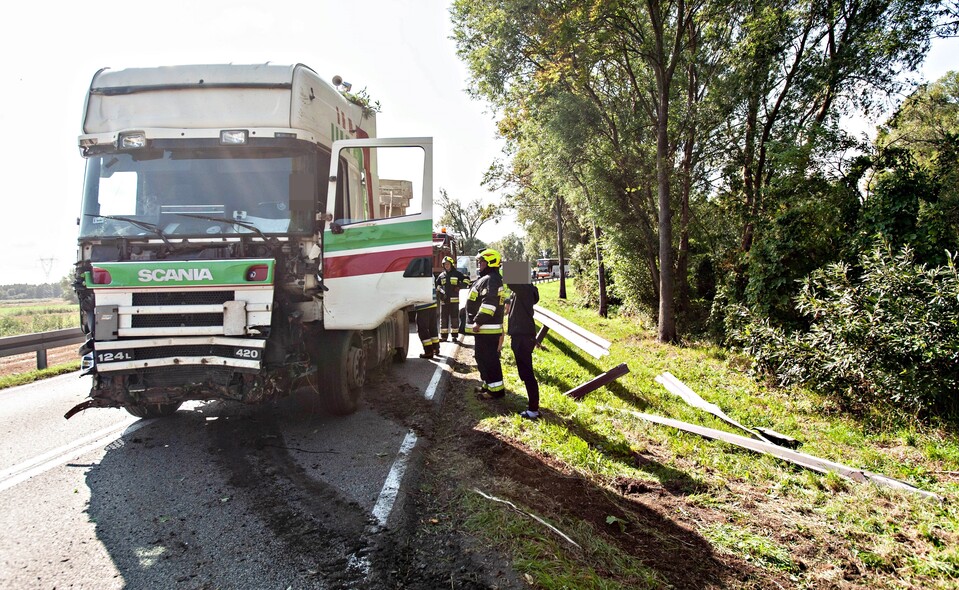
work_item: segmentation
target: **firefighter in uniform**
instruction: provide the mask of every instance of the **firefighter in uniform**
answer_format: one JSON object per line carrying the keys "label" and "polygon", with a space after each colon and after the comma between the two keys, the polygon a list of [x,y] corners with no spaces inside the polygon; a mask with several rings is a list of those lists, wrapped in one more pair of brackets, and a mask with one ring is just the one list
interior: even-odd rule
{"label": "firefighter in uniform", "polygon": [[504,286],[500,270],[501,257],[497,251],[492,249],[484,249],[477,256],[480,277],[472,284],[466,306],[467,321],[469,325],[468,331],[474,335],[476,363],[483,383],[478,391],[483,399],[497,399],[506,396],[500,357],[500,344],[503,334],[504,306]]}
{"label": "firefighter in uniform", "polygon": [[448,256],[443,259],[442,265],[444,269],[435,279],[437,297],[439,302],[440,330],[440,340],[445,341],[452,335],[452,342],[457,342],[459,327],[459,293],[460,289],[469,287],[470,283],[469,279],[454,266],[454,261],[452,257]]}
{"label": "firefighter in uniform", "polygon": [[437,322],[437,312],[436,289],[434,285],[433,294],[433,300],[429,302],[415,305],[413,309],[416,313],[417,334],[420,339],[424,349],[423,353],[418,356],[421,358],[430,359],[440,355]]}

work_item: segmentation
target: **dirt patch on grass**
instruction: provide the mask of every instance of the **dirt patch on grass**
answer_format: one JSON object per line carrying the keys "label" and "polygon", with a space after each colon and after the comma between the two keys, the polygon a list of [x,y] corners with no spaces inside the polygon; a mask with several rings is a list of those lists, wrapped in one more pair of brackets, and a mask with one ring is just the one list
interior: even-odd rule
{"label": "dirt patch on grass", "polygon": [[[454,464],[457,456],[471,457],[485,465],[484,481],[474,483],[494,486],[495,492],[551,521],[581,522],[605,542],[637,560],[654,573],[664,587],[683,588],[778,588],[791,585],[785,577],[765,571],[736,558],[719,554],[689,524],[719,520],[720,516],[693,506],[668,489],[643,482],[621,478],[608,482],[592,481],[513,441],[478,430],[468,420],[454,419],[467,415],[465,411],[445,412],[453,429],[435,453],[443,455],[438,462]],[[642,580],[618,579],[610,572],[612,579],[626,587],[641,587]],[[470,473],[460,473],[460,485],[472,485]],[[447,407],[462,403],[462,398],[448,401]],[[589,565],[591,557],[585,554],[582,558]]]}

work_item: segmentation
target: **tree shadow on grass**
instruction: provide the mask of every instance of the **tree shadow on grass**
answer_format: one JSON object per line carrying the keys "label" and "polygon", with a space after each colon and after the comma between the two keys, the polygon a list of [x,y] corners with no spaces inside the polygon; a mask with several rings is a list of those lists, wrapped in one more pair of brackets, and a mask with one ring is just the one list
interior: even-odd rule
{"label": "tree shadow on grass", "polygon": [[[566,342],[548,335],[549,342],[566,356],[595,377],[615,367],[602,368],[594,362],[581,354],[579,350],[574,348]],[[646,400],[634,393],[616,380],[603,386],[619,399],[641,411],[651,406]],[[581,384],[570,384],[545,376],[543,381],[559,387],[564,393]]]}

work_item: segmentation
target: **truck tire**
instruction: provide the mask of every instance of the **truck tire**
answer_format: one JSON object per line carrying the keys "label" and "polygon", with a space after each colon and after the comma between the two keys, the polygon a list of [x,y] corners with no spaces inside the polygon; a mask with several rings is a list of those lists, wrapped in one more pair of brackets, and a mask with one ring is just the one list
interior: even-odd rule
{"label": "truck tire", "polygon": [[362,349],[354,345],[351,331],[330,331],[323,334],[323,349],[327,352],[318,359],[319,392],[324,406],[331,414],[343,416],[353,413],[357,409],[362,381],[357,385],[357,375],[350,377],[352,373],[365,372],[365,364],[362,358]]}
{"label": "truck tire", "polygon": [[130,404],[124,406],[124,408],[129,414],[139,418],[152,418],[167,417],[173,415],[183,403],[181,402],[175,402],[171,403]]}

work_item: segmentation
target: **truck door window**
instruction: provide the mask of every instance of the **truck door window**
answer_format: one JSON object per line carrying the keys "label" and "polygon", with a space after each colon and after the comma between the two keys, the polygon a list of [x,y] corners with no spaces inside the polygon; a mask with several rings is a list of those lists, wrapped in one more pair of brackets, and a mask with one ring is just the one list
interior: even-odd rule
{"label": "truck door window", "polygon": [[368,148],[344,150],[339,160],[337,175],[337,196],[334,208],[334,220],[341,225],[378,219],[394,218],[417,214],[423,212],[423,175],[425,155],[420,147],[405,147],[380,146]]}
{"label": "truck door window", "polygon": [[379,218],[392,218],[421,213],[423,204],[422,185],[422,173],[425,155],[420,147],[380,147],[370,151],[373,165],[372,194],[374,217]]}

